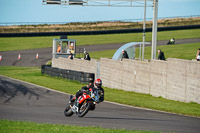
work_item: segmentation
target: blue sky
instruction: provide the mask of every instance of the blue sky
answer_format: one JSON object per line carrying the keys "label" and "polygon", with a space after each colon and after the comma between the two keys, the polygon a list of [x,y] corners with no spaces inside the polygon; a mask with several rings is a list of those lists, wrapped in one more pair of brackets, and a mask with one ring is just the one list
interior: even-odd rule
{"label": "blue sky", "polygon": [[[0,22],[72,22],[95,21],[113,20],[134,19],[143,19],[143,8],[135,7],[114,7],[82,6],[70,6],[48,5],[42,5],[42,0],[0,0]],[[200,0],[159,0],[159,6],[158,17],[164,17],[181,16],[196,15],[200,15]],[[152,18],[153,14],[153,9],[148,7],[147,12],[147,18]]]}

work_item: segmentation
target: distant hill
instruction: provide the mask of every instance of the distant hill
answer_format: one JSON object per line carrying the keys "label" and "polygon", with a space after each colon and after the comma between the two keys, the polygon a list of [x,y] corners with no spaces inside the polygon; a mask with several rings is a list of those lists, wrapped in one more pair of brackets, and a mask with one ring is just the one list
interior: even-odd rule
{"label": "distant hill", "polygon": [[[80,31],[99,31],[104,30],[102,31],[108,30],[127,29],[143,28],[143,22],[134,22],[114,21],[106,21],[104,22],[92,22],[82,23],[78,22],[76,23],[56,24],[49,24],[29,25],[20,25],[4,26],[0,26],[0,33],[23,33],[42,32],[61,32]],[[189,25],[200,25],[200,17],[192,17],[190,18],[173,18],[159,19],[158,22],[158,27],[180,26]],[[152,27],[152,21],[148,21],[147,20],[146,25],[147,28]]]}

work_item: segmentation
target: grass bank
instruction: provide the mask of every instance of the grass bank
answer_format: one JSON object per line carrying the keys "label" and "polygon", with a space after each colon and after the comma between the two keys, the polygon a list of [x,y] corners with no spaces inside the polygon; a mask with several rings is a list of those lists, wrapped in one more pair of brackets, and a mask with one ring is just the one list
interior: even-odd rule
{"label": "grass bank", "polygon": [[[0,51],[6,51],[19,50],[28,49],[43,48],[52,47],[52,40],[55,38],[59,38],[59,36],[52,36],[50,37],[4,37],[0,38]],[[68,36],[69,39],[76,39],[77,41],[77,45],[92,45],[103,44],[116,43],[120,43],[135,42],[142,41],[142,33],[128,33],[126,34],[118,34],[98,35],[90,35],[72,36]],[[168,40],[173,37],[177,39],[195,38],[199,38],[200,36],[200,29],[195,29],[191,30],[186,30],[168,31],[158,32],[158,40]],[[146,36],[146,41],[151,41],[152,39],[152,33],[147,31]]]}
{"label": "grass bank", "polygon": [[[194,103],[187,103],[169,100],[165,99],[161,97],[154,97],[150,95],[131,92],[114,89],[106,88],[105,86],[105,100],[119,103],[134,106],[148,108],[158,110],[175,113],[180,114],[200,117],[200,104]],[[14,67],[0,67],[0,74],[29,82],[43,86],[53,89],[68,93],[75,94],[75,92],[83,86],[83,84],[62,79],[58,78],[54,78],[47,76],[43,75],[42,76],[39,68]]]}
{"label": "grass bank", "polygon": [[119,129],[106,129],[99,127],[91,127],[93,126],[88,127],[74,126],[67,125],[49,124],[45,124],[30,122],[12,121],[4,120],[0,120],[0,129],[1,133],[81,133],[103,133],[155,133],[157,132],[145,131],[138,131]]}
{"label": "grass bank", "polygon": [[[166,59],[169,58],[187,59],[190,60],[195,59],[196,55],[196,52],[199,47],[200,49],[200,42],[196,43],[181,44],[177,45],[171,45],[157,46],[157,49],[161,49],[164,52]],[[103,58],[112,58],[112,57],[116,51],[116,49],[114,50],[106,50],[102,51],[90,52],[91,59],[92,58],[98,59]],[[151,57],[151,47],[149,46],[147,47],[145,47],[145,59],[150,59]],[[139,58],[139,48],[136,48],[136,58]]]}

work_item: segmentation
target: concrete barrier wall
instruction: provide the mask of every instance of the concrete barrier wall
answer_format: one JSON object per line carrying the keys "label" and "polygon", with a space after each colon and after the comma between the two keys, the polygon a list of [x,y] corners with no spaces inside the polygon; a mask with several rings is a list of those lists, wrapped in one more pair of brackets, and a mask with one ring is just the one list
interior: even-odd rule
{"label": "concrete barrier wall", "polygon": [[71,70],[80,71],[91,73],[94,73],[96,76],[97,66],[97,60],[91,59],[93,60],[89,61],[81,59],[76,59],[76,58],[73,60],[72,60],[65,58],[60,57],[58,58],[53,58],[52,61],[52,67],[60,68],[63,69],[67,69]]}
{"label": "concrete barrier wall", "polygon": [[[186,60],[174,59],[169,59],[166,61],[152,60],[149,62],[144,62],[133,60],[115,61],[111,59],[101,58],[100,61],[100,77],[103,81],[103,86],[111,88],[122,89],[122,90],[131,91],[148,94],[150,94],[157,97],[161,96],[168,99],[186,102],[196,102],[200,104],[200,62]],[[52,63],[53,67],[56,67],[64,69],[68,69],[93,73],[97,74],[97,60],[88,61],[77,59],[71,60],[64,58],[60,58],[56,59],[53,59]]]}
{"label": "concrete barrier wall", "polygon": [[100,60],[101,64],[100,70],[101,74],[100,74],[102,81],[103,79],[103,85],[107,87],[113,88],[126,90],[128,91],[132,91],[149,94],[149,89],[150,83],[149,85],[150,75],[150,64],[147,62],[141,62],[132,60],[116,61],[109,59],[105,59],[103,58]]}
{"label": "concrete barrier wall", "polygon": [[192,61],[176,59],[168,59],[168,61],[163,61],[153,60],[150,62],[142,62],[133,60],[115,61],[110,59],[106,59],[102,58],[100,61],[101,65],[100,74],[103,81],[104,86],[112,88],[120,89],[137,92],[143,93],[150,94],[157,97],[161,96],[168,99],[186,102],[195,102],[200,103],[200,63]]}

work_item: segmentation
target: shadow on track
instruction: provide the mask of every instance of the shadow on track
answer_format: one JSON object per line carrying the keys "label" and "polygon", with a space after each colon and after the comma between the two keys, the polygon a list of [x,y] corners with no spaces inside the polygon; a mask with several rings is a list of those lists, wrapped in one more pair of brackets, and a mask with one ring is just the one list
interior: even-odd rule
{"label": "shadow on track", "polygon": [[14,82],[9,82],[5,80],[0,80],[0,97],[3,97],[7,99],[3,102],[5,103],[9,102],[16,96],[20,93],[24,95],[28,95],[29,93],[29,99],[31,99],[33,95],[34,96],[35,96],[38,101],[40,96],[40,95],[32,91],[25,86],[20,84],[12,83]]}

